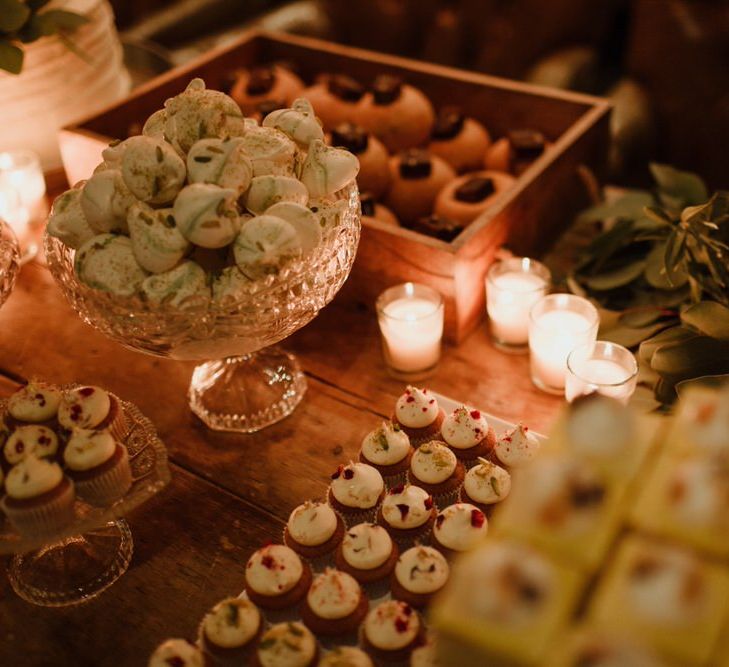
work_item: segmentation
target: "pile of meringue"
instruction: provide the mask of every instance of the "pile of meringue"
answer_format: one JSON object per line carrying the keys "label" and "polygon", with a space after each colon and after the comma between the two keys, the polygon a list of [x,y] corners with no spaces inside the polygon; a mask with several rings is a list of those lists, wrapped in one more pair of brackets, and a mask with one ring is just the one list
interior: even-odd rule
{"label": "pile of meringue", "polygon": [[349,202],[333,196],[354,180],[360,167],[356,156],[345,150],[325,145],[322,128],[308,100],[297,99],[290,108],[273,111],[259,125],[255,119],[244,118],[236,102],[224,93],[206,89],[202,79],[193,79],[184,92],[170,99],[146,121],[142,134],[112,144],[103,151],[103,161],[89,178],[56,198],[48,224],[48,233],[75,250],[74,268],[79,281],[92,288],[120,296],[137,296],[151,305],[168,304],[177,308],[201,303],[231,304],[258,282],[278,273],[289,263],[314,253],[327,231],[339,224]]}

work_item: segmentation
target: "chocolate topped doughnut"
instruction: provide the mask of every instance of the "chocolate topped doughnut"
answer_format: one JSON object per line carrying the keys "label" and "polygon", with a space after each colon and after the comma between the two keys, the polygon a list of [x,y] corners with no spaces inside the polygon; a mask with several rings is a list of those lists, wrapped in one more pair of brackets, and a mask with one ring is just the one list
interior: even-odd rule
{"label": "chocolate topped doughnut", "polygon": [[470,178],[457,188],[454,193],[455,199],[462,202],[475,203],[482,201],[496,192],[493,180],[489,177],[475,176]]}
{"label": "chocolate topped doughnut", "polygon": [[350,102],[357,102],[361,99],[365,92],[364,87],[354,79],[345,75],[336,74],[328,77],[327,82],[327,87],[330,93],[342,100]]}
{"label": "chocolate topped doughnut", "polygon": [[451,139],[457,136],[461,131],[464,125],[465,117],[458,107],[448,106],[440,109],[437,115],[431,136],[433,139],[444,140]]}
{"label": "chocolate topped doughnut", "polygon": [[343,147],[355,154],[363,153],[367,150],[369,142],[368,134],[365,129],[352,123],[341,123],[332,130],[331,144],[335,146]]}
{"label": "chocolate topped doughnut", "polygon": [[385,74],[376,76],[372,88],[373,97],[375,105],[384,105],[391,104],[400,97],[402,89],[403,82],[401,78],[393,75]]}
{"label": "chocolate topped doughnut", "polygon": [[402,153],[399,168],[400,176],[405,179],[420,179],[429,177],[432,170],[432,165],[430,157],[426,151],[419,149],[410,149]]}
{"label": "chocolate topped doughnut", "polygon": [[533,160],[540,156],[544,151],[546,141],[544,135],[540,132],[528,129],[509,131],[508,137],[512,150],[514,156],[517,161],[524,160]]}

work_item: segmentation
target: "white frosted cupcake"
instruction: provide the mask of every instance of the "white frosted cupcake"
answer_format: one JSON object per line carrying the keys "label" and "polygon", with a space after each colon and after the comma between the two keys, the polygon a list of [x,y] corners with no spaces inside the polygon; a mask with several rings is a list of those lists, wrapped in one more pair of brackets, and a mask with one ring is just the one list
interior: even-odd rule
{"label": "white frosted cupcake", "polygon": [[108,430],[73,429],[64,451],[64,460],[69,476],[74,482],[78,496],[90,504],[97,506],[109,505],[124,496],[131,486],[132,478],[127,449],[115,440]]}
{"label": "white frosted cupcake", "polygon": [[361,461],[377,469],[384,478],[390,483],[404,481],[405,475],[408,469],[413,452],[408,435],[400,426],[384,420],[380,426],[366,435],[361,445],[359,457]]}
{"label": "white frosted cupcake", "polygon": [[434,546],[449,557],[461,552],[470,550],[478,544],[487,534],[488,522],[484,513],[473,505],[465,503],[457,503],[447,507],[438,514],[433,528],[432,541]]}
{"label": "white frosted cupcake", "polygon": [[519,424],[512,429],[504,433],[497,441],[494,450],[494,455],[496,460],[508,468],[517,467],[524,465],[533,459],[540,450],[541,444],[538,438],[524,424]]}
{"label": "white frosted cupcake", "polygon": [[459,460],[463,461],[468,466],[475,464],[477,458],[489,456],[496,444],[495,433],[482,412],[476,409],[465,406],[458,407],[446,417],[441,428],[442,439],[450,446]]}
{"label": "white frosted cupcake", "polygon": [[245,584],[248,597],[257,605],[266,609],[276,610],[289,608],[301,601],[308,590],[312,579],[311,567],[301,560],[297,553],[287,546],[278,544],[270,544],[254,552],[246,563]]}
{"label": "white frosted cupcake", "polygon": [[508,496],[511,489],[511,474],[504,468],[486,459],[480,458],[479,464],[468,470],[465,476],[464,482],[459,494],[460,502],[473,504],[488,515],[492,512],[495,505],[503,500]]}
{"label": "white frosted cupcake", "polygon": [[27,385],[19,389],[8,398],[7,405],[7,413],[2,417],[8,429],[27,424],[41,424],[54,427],[61,398],[61,390],[52,385],[31,380]]}
{"label": "white frosted cupcake", "polygon": [[256,666],[261,667],[315,667],[318,658],[319,650],[315,637],[304,624],[298,622],[277,623],[265,631],[258,645],[256,655]]}
{"label": "white frosted cupcake", "polygon": [[15,429],[8,438],[3,448],[5,461],[10,465],[15,465],[25,459],[28,455],[33,454],[39,458],[51,458],[56,455],[59,445],[59,441],[55,432],[46,426],[30,424]]}
{"label": "white frosted cupcake", "polygon": [[339,546],[344,535],[345,528],[343,519],[327,504],[323,502],[306,501],[291,512],[284,531],[284,543],[305,558],[316,559],[331,553]]}
{"label": "white frosted cupcake", "polygon": [[391,579],[391,586],[393,597],[420,609],[426,606],[437,592],[441,590],[448,580],[450,569],[445,557],[438,551],[431,547],[419,545],[411,548],[401,554],[399,558]]}
{"label": "white frosted cupcake", "polygon": [[58,410],[58,421],[63,428],[69,431],[76,428],[97,430],[108,429],[117,440],[123,441],[126,436],[128,428],[121,403],[114,395],[97,386],[83,386],[64,392]]}
{"label": "white frosted cupcake", "polygon": [[464,479],[465,473],[464,465],[458,459],[454,452],[445,443],[435,440],[423,444],[416,450],[411,459],[407,476],[410,483],[423,489],[433,496],[441,506],[453,501]]}
{"label": "white frosted cupcake", "polygon": [[368,612],[368,599],[357,580],[345,572],[327,567],[323,572],[315,577],[301,607],[301,616],[304,623],[314,634],[322,636],[346,635],[356,630]]}
{"label": "white frosted cupcake", "polygon": [[391,488],[386,495],[378,512],[378,523],[387,529],[394,538],[403,542],[425,537],[432,527],[438,510],[431,495],[422,488],[407,484]]}
{"label": "white frosted cupcake", "polygon": [[400,551],[384,527],[371,523],[361,523],[348,529],[336,554],[336,560],[337,568],[351,575],[361,583],[370,584],[380,581],[388,577],[394,568]]}
{"label": "white frosted cupcake", "polygon": [[31,454],[10,470],[5,481],[6,494],[0,504],[7,517],[19,532],[30,537],[42,537],[51,535],[73,521],[75,493],[73,483],[66,477],[58,464],[37,457]]}
{"label": "white frosted cupcake", "polygon": [[198,647],[186,640],[174,638],[165,641],[157,647],[150,657],[147,663],[148,667],[169,667],[173,665],[176,667],[206,667],[206,661],[203,653]]}
{"label": "white frosted cupcake", "polygon": [[403,394],[397,400],[392,421],[400,426],[408,435],[412,444],[417,445],[437,438],[445,417],[444,411],[440,408],[436,399],[429,390],[408,386]]}
{"label": "white frosted cupcake", "polygon": [[391,600],[382,603],[368,613],[362,628],[362,640],[365,650],[377,660],[381,660],[387,663],[407,660],[414,648],[422,643],[423,626],[417,613],[410,605],[401,601]]}
{"label": "white frosted cupcake", "polygon": [[344,518],[346,524],[351,525],[371,520],[378,506],[385,494],[385,487],[383,478],[375,468],[367,464],[359,462],[351,462],[347,465],[340,465],[332,475],[328,495],[329,504]]}
{"label": "white frosted cupcake", "polygon": [[203,650],[214,657],[217,664],[240,665],[251,658],[258,640],[263,631],[263,619],[257,607],[247,598],[239,597],[225,599],[216,604],[203,618],[200,629],[200,642]]}

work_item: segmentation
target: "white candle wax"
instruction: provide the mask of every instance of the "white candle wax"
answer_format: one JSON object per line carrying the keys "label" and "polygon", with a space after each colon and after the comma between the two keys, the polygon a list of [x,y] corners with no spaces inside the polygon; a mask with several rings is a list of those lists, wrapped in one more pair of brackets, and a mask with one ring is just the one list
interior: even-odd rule
{"label": "white candle wax", "polygon": [[392,367],[403,372],[415,372],[427,369],[436,365],[440,357],[443,324],[441,312],[437,305],[427,299],[404,297],[395,300],[385,306],[381,326],[385,356]]}
{"label": "white candle wax", "polygon": [[573,373],[568,376],[566,391],[566,397],[570,401],[578,396],[591,393],[596,391],[603,395],[612,397],[625,402],[630,398],[634,389],[634,383],[627,382],[632,375],[631,371],[615,361],[607,359],[588,359],[581,364],[578,377]]}
{"label": "white candle wax", "polygon": [[28,239],[29,233],[29,214],[28,210],[22,203],[17,192],[8,186],[4,186],[0,182],[0,218],[6,221],[13,230],[21,246],[25,245]]}
{"label": "white candle wax", "polygon": [[532,306],[546,293],[547,283],[545,279],[532,273],[513,271],[494,276],[488,289],[487,300],[487,308],[490,320],[492,334],[497,341],[511,345],[525,345],[528,340],[529,313]]}
{"label": "white candle wax", "polygon": [[44,198],[46,191],[46,185],[38,156],[28,151],[0,152],[0,184],[10,188],[17,192],[21,204],[27,211],[27,215],[34,219],[45,212],[45,203]]}
{"label": "white candle wax", "polygon": [[595,338],[597,327],[590,327],[590,320],[583,315],[569,310],[552,310],[542,314],[535,321],[529,337],[531,370],[533,377],[537,378],[542,384],[555,389],[563,389],[565,385],[566,364],[568,355],[574,348]]}

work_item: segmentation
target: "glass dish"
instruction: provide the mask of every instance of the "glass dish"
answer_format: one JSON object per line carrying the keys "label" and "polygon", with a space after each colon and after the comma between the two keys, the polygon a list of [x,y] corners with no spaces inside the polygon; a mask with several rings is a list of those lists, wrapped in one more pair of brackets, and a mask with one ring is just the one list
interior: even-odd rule
{"label": "glass dish", "polygon": [[13,289],[18,272],[20,268],[21,258],[19,245],[16,237],[10,226],[0,218],[0,306],[2,306],[9,296]]}
{"label": "glass dish", "polygon": [[[62,606],[79,603],[94,597],[107,588],[125,572],[131,559],[133,543],[129,527],[122,517],[149,499],[166,486],[170,479],[166,450],[153,425],[134,404],[118,399],[123,409],[129,428],[123,443],[128,450],[133,480],[132,485],[124,497],[107,507],[92,507],[77,499],[75,521],[50,537],[36,538],[20,535],[0,511],[0,554],[17,554],[11,559],[8,569],[10,583],[18,595],[28,601],[42,606]],[[0,401],[0,415],[6,411],[7,400]],[[63,389],[71,389],[78,385],[69,385]]]}
{"label": "glass dish", "polygon": [[322,242],[314,254],[290,263],[278,274],[252,283],[236,302],[223,305],[205,301],[189,304],[183,309],[169,305],[153,306],[135,297],[120,297],[90,288],[78,281],[73,269],[74,251],[46,233],[45,248],[48,266],[68,301],[83,320],[122,345],[149,354],[179,360],[205,361],[194,369],[188,395],[190,407],[210,428],[228,431],[255,432],[290,415],[306,391],[306,381],[297,361],[292,355],[271,346],[287,337],[312,320],[321,309],[331,301],[349,275],[355,256],[360,234],[360,206],[356,184],[352,182],[335,195],[346,202],[339,224],[324,231]]}

